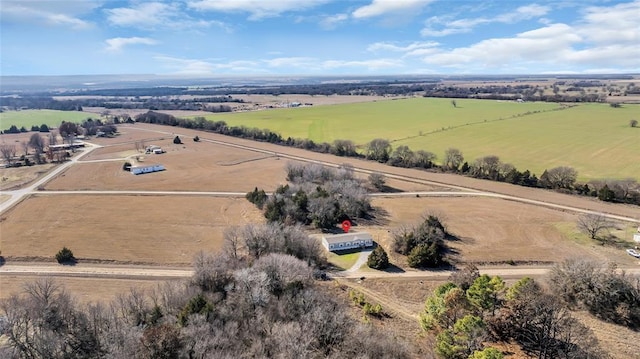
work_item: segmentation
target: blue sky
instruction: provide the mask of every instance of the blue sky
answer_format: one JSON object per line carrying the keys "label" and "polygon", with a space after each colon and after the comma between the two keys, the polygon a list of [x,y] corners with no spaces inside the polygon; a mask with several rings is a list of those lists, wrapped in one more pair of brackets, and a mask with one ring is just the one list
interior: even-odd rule
{"label": "blue sky", "polygon": [[172,0],[165,1],[73,0],[0,0],[0,69],[2,75],[148,74],[210,76],[227,75],[382,75],[405,74],[500,74],[607,73],[640,72],[640,1],[541,0],[537,1],[373,0]]}

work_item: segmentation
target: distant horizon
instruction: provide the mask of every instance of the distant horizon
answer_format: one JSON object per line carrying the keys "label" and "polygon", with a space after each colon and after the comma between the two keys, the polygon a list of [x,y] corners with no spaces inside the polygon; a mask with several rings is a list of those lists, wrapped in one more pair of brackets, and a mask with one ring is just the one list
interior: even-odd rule
{"label": "distant horizon", "polygon": [[640,0],[568,0],[492,1],[478,2],[467,0],[309,0],[305,1],[289,0],[62,0],[50,1],[28,0],[2,0],[0,4],[2,60],[0,66],[1,76],[88,76],[129,74],[172,77],[329,76],[474,76],[532,74],[570,74],[575,75],[640,73],[640,29],[637,25]]}

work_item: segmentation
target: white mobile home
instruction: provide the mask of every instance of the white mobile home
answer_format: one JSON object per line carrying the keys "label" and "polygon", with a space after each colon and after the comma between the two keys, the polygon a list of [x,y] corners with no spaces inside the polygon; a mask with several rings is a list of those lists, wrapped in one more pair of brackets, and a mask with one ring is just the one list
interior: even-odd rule
{"label": "white mobile home", "polygon": [[323,235],[322,239],[322,243],[328,251],[336,251],[358,248],[373,247],[373,239],[371,235],[367,233],[363,232],[351,232],[353,233],[348,233],[333,235]]}
{"label": "white mobile home", "polygon": [[152,165],[145,165],[135,166],[130,168],[130,172],[135,175],[154,172],[163,171],[165,170],[164,166],[160,164],[154,164]]}

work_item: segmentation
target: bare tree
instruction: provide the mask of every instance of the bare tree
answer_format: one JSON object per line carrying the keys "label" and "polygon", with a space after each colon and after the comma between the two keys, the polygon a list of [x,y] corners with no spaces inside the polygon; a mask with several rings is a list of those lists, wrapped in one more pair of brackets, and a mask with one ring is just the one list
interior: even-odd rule
{"label": "bare tree", "polygon": [[577,171],[571,167],[565,166],[560,166],[548,170],[540,177],[540,181],[546,186],[552,188],[563,188],[570,189],[576,181],[577,177]]}
{"label": "bare tree", "polygon": [[384,163],[388,161],[391,150],[391,145],[389,141],[385,139],[378,139],[373,140],[366,145],[366,158],[369,159]]}
{"label": "bare tree", "polygon": [[57,133],[52,131],[49,135],[48,138],[49,146],[52,146],[57,145]]}
{"label": "bare tree", "polygon": [[20,146],[23,152],[23,155],[26,157],[28,155],[29,151],[29,143],[26,141],[22,141],[21,143],[20,141]]}
{"label": "bare tree", "polygon": [[455,148],[450,148],[445,151],[443,162],[443,167],[448,170],[457,171],[464,160],[463,154],[459,149]]}
{"label": "bare tree", "polygon": [[638,126],[638,120],[634,119],[631,119],[629,123],[630,127],[634,128]]}
{"label": "bare tree", "polygon": [[602,231],[610,229],[613,225],[604,215],[600,214],[593,214],[592,213],[581,215],[578,219],[577,226],[579,230],[589,235],[591,239],[597,239]]}
{"label": "bare tree", "polygon": [[12,165],[14,161],[14,157],[16,156],[16,147],[15,145],[5,144],[1,144],[0,147],[0,152],[7,163],[10,167]]}
{"label": "bare tree", "polygon": [[36,133],[32,134],[29,140],[29,146],[33,148],[35,152],[35,159],[38,164],[42,163],[42,154],[44,153],[45,143],[45,142],[42,136],[41,137],[39,133]]}
{"label": "bare tree", "polygon": [[368,179],[370,183],[373,187],[379,191],[383,191],[385,188],[386,176],[383,174],[379,172],[373,172],[369,175]]}

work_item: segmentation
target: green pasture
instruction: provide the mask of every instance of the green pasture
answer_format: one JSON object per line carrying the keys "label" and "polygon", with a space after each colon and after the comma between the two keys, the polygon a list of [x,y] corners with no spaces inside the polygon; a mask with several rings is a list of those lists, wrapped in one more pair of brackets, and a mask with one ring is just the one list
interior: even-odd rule
{"label": "green pasture", "polygon": [[273,110],[228,114],[217,114],[207,117],[213,120],[223,120],[230,125],[264,128],[280,133],[284,137],[309,138],[318,142],[331,142],[336,139],[351,139],[360,146],[375,138],[385,138],[391,141],[393,146],[407,145],[414,150],[426,150],[434,153],[441,159],[445,150],[450,147],[459,148],[470,163],[476,158],[487,155],[496,155],[521,170],[528,169],[539,176],[546,169],[558,166],[572,166],[578,171],[580,180],[611,178],[640,178],[640,128],[630,128],[630,119],[640,119],[640,105],[624,105],[620,108],[613,108],[606,104],[581,104],[567,109],[556,103],[518,103],[510,101],[497,101],[457,99],[457,108],[453,106],[450,99],[415,98],[364,103]]}
{"label": "green pasture", "polygon": [[613,108],[606,104],[582,104],[571,108],[496,121],[464,126],[396,142],[393,146],[406,145],[413,149],[426,149],[441,156],[448,147],[459,148],[469,162],[478,157],[489,155],[498,155],[503,162],[511,163],[521,170],[528,169],[539,176],[544,170],[558,166],[571,166],[577,170],[580,180],[611,178],[633,178],[640,179],[640,128],[630,128],[629,121],[633,118],[640,118],[640,105],[626,105],[621,108]]}
{"label": "green pasture", "polygon": [[99,116],[93,113],[73,111],[41,110],[23,110],[19,111],[8,111],[0,113],[0,130],[7,130],[11,125],[15,125],[19,128],[23,126],[28,130],[30,130],[32,126],[46,124],[49,126],[57,127],[62,121],[73,122],[79,123],[88,118],[98,118]]}
{"label": "green pasture", "polygon": [[467,123],[494,119],[532,111],[543,111],[557,108],[558,104],[540,103],[524,103],[469,100],[457,100],[457,108],[453,107],[450,99],[413,98],[362,103],[281,109],[225,114],[218,114],[207,116],[213,120],[224,120],[228,125],[266,128],[279,133],[284,137],[307,138],[317,142],[331,142],[337,139],[349,139],[360,145],[364,144],[375,138],[385,138],[391,140],[397,140]]}

